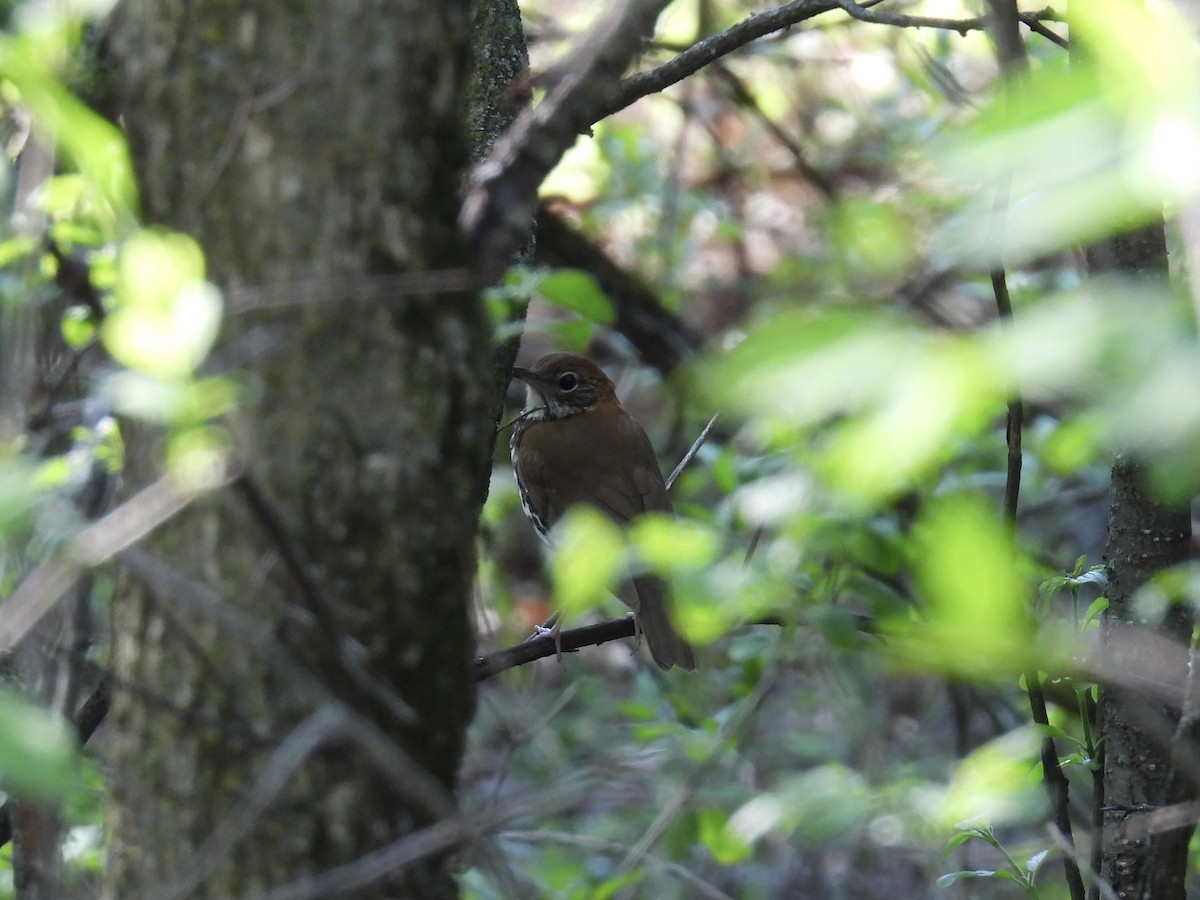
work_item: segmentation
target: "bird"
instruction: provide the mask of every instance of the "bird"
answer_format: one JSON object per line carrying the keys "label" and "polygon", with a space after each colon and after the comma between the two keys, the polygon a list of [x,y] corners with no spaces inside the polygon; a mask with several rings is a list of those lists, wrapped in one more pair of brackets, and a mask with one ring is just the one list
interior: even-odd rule
{"label": "bird", "polygon": [[[613,384],[599,366],[582,355],[556,351],[540,358],[531,368],[513,367],[513,376],[527,385],[525,408],[514,424],[509,446],[522,507],[531,524],[543,539],[572,505],[588,503],[623,527],[647,512],[672,512],[670,498],[650,440],[635,419],[621,406]],[[636,599],[621,598],[632,608],[653,660],[662,670],[677,666],[688,672],[698,668],[694,649],[675,629],[669,616],[667,583],[651,573],[632,578]]]}

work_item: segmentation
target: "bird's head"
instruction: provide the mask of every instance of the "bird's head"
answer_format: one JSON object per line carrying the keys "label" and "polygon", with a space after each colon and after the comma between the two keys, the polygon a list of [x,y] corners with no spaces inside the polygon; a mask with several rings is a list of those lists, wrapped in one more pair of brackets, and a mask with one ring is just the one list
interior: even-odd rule
{"label": "bird's head", "polygon": [[612,382],[596,364],[581,355],[565,352],[555,352],[542,357],[530,368],[514,367],[513,376],[527,384],[526,411],[543,408],[545,418],[552,419],[564,418],[587,410],[599,404],[616,401],[615,389]]}

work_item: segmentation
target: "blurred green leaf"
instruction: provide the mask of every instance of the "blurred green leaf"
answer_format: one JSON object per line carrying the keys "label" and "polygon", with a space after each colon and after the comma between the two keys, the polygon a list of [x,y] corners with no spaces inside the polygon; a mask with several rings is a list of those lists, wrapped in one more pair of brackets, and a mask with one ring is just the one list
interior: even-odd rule
{"label": "blurred green leaf", "polygon": [[625,544],[619,529],[604,515],[592,507],[583,505],[571,508],[551,533],[555,550],[549,562],[555,597],[567,616],[595,607],[602,601],[610,591],[623,567],[625,559]]}
{"label": "blurred green leaf", "polygon": [[74,164],[88,183],[98,189],[112,209],[114,219],[129,223],[129,213],[138,205],[132,166],[124,136],[118,128],[94,112],[70,93],[52,68],[64,54],[69,26],[63,25],[0,38],[0,77],[9,80],[20,93],[20,101],[30,109],[38,128],[48,133],[61,150]]}
{"label": "blurred green leaf", "polygon": [[751,851],[751,841],[744,837],[744,832],[757,830],[761,822],[750,823],[745,821],[751,817],[746,814],[747,809],[756,809],[752,801],[735,814],[733,818],[740,817],[743,821],[738,825],[732,825],[732,818],[722,810],[710,809],[701,811],[697,815],[698,834],[700,842],[719,864],[729,866],[740,862],[748,857]]}
{"label": "blurred green leaf", "polygon": [[631,542],[641,556],[656,570],[668,575],[706,567],[714,560],[719,549],[718,537],[711,528],[700,523],[663,514],[648,514],[637,519],[630,529]]}
{"label": "blurred green leaf", "polygon": [[1072,25],[1072,38],[1087,50],[1034,68],[1029,78],[1018,83],[1015,97],[1000,91],[966,133],[951,141],[941,159],[946,171],[957,176],[968,199],[964,215],[944,224],[938,243],[955,258],[990,266],[1002,252],[1006,263],[1043,256],[1049,249],[1084,243],[1161,216],[1163,203],[1184,203],[1200,189],[1200,176],[1192,163],[1200,151],[1200,66],[1191,27],[1180,11],[1167,4],[1148,5],[1132,0],[1099,0],[1085,5]]}
{"label": "blurred green leaf", "polygon": [[537,287],[538,293],[547,301],[563,309],[577,313],[590,321],[604,325],[611,325],[615,319],[612,303],[600,288],[592,275],[581,270],[562,269],[550,272],[541,278]]}
{"label": "blurred green leaf", "polygon": [[1040,738],[1032,727],[1015,730],[976,749],[960,761],[942,799],[938,819],[944,828],[950,829],[965,819],[987,822],[989,827],[1033,821],[1045,813],[1046,801],[1044,790],[1030,777],[1038,758]]}
{"label": "blurred green leaf", "polygon": [[0,785],[7,792],[28,796],[60,799],[68,795],[77,783],[78,762],[76,741],[70,725],[59,716],[29,704],[7,691],[0,690],[0,762]]}
{"label": "blurred green leaf", "polygon": [[1026,609],[1026,583],[1022,574],[1027,568],[1008,531],[992,507],[972,495],[952,495],[933,501],[913,528],[913,567],[926,607],[926,623],[896,622],[896,651],[910,662],[924,668],[949,670],[971,677],[986,677],[989,673],[1022,671],[1032,649]]}
{"label": "blurred green leaf", "polygon": [[44,480],[38,477],[38,469],[23,460],[8,460],[0,463],[0,536],[4,536],[25,525],[37,503],[50,485]]}
{"label": "blurred green leaf", "polygon": [[189,375],[204,358],[216,337],[222,310],[220,294],[205,280],[203,254],[193,239],[178,233],[147,230],[127,240],[121,248],[116,306],[104,323],[102,332],[106,345],[115,358],[130,368],[156,377],[179,378]]}

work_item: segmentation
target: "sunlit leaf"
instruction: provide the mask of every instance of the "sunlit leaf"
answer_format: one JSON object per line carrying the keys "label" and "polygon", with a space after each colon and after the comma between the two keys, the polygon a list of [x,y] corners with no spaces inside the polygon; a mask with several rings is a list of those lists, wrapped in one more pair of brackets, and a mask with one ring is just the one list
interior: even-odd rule
{"label": "sunlit leaf", "polygon": [[1045,255],[1049,249],[1087,242],[1161,216],[1163,202],[1184,202],[1200,189],[1200,176],[1193,162],[1200,151],[1200,56],[1183,13],[1169,4],[1146,4],[1132,0],[1105,0],[1080,6],[1078,18],[1072,17],[1072,38],[1084,51],[1037,68],[1010,93],[1000,92],[970,130],[949,143],[942,159],[945,170],[958,178],[968,200],[964,215],[946,224],[937,243],[953,257],[987,265]]}
{"label": "sunlit leaf", "polygon": [[[778,802],[775,798],[763,795],[749,802],[731,816],[722,810],[712,809],[702,811],[697,814],[698,834],[700,841],[718,863],[731,866],[749,857],[752,842],[772,828],[779,821]],[[775,807],[773,814],[770,807]]]}
{"label": "sunlit leaf", "polygon": [[567,615],[597,606],[610,591],[624,563],[625,545],[619,530],[606,516],[589,506],[578,506],[569,510],[552,534],[555,549],[550,562],[550,567],[555,596]]}
{"label": "sunlit leaf", "polygon": [[142,232],[127,241],[120,252],[116,307],[106,319],[102,331],[106,345],[115,358],[128,367],[154,376],[176,378],[189,375],[206,355],[216,337],[222,310],[221,296],[211,284],[203,280],[204,266],[203,256],[196,242],[181,234],[150,230]]}
{"label": "sunlit leaf", "polygon": [[977,498],[954,495],[932,501],[913,530],[913,566],[925,605],[925,622],[903,621],[896,623],[896,640],[892,648],[909,663],[925,668],[950,670],[971,677],[986,677],[989,673],[1022,671],[1031,650],[1029,625],[1025,611],[1027,589],[1024,574],[1027,566],[997,512]]}
{"label": "sunlit leaf", "polygon": [[1040,738],[1031,727],[1015,730],[976,749],[960,761],[944,795],[938,817],[947,830],[966,818],[989,823],[992,827],[1031,821],[1042,815],[1046,804],[1045,791],[1030,776],[1039,752]]}
{"label": "sunlit leaf", "polygon": [[37,470],[23,461],[6,461],[0,464],[0,537],[25,524],[39,499],[49,485],[37,477]]}
{"label": "sunlit leaf", "polygon": [[608,325],[614,321],[614,310],[611,302],[601,289],[592,275],[581,270],[561,269],[546,274],[538,283],[538,292],[547,301],[559,307],[576,313],[593,322]]}
{"label": "sunlit leaf", "polygon": [[712,562],[719,549],[719,541],[712,529],[697,522],[659,514],[650,514],[637,519],[630,531],[630,538],[639,553],[654,569],[668,574],[703,568]]}
{"label": "sunlit leaf", "polygon": [[118,128],[90,109],[71,94],[51,67],[61,55],[61,51],[47,46],[46,40],[62,42],[52,29],[44,29],[30,34],[0,38],[0,76],[10,81],[19,92],[21,102],[31,110],[37,128],[50,135],[61,150],[78,168],[86,180],[100,190],[118,217],[127,217],[137,202],[132,166],[124,136]]}

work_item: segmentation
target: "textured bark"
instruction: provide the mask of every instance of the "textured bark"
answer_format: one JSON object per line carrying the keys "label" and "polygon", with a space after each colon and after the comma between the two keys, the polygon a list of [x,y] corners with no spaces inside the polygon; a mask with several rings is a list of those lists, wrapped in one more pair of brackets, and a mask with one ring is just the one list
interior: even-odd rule
{"label": "textured bark", "polygon": [[[1103,825],[1101,874],[1119,897],[1141,900],[1182,900],[1185,896],[1188,847],[1194,824],[1147,834],[1143,823],[1160,809],[1195,797],[1195,787],[1177,771],[1178,742],[1190,742],[1190,735],[1178,733],[1179,711],[1126,689],[1105,686],[1100,693],[1099,715],[1104,754],[1103,797],[1099,799]],[[1176,605],[1165,618],[1146,621],[1132,601],[1136,592],[1161,570],[1188,560],[1191,543],[1191,514],[1187,503],[1163,503],[1151,493],[1137,459],[1122,455],[1112,469],[1111,503],[1106,554],[1109,570],[1109,606],[1104,623],[1106,634],[1134,627],[1156,628],[1185,647],[1190,642],[1193,623],[1189,612]],[[1161,224],[1129,232],[1088,250],[1092,273],[1109,272],[1149,278],[1166,278],[1166,248]],[[1187,673],[1178,672],[1181,683]]]}
{"label": "textured bark", "polygon": [[[114,603],[114,664],[119,682],[141,688],[114,693],[112,717],[112,846],[107,889],[109,897],[167,896],[172,885],[190,897],[246,897],[359,858],[431,820],[432,812],[412,799],[418,787],[387,776],[344,731],[323,737],[241,829],[230,824],[275,754],[302,721],[330,703],[341,703],[371,720],[442,787],[452,791],[473,706],[469,599],[474,570],[473,536],[493,434],[490,328],[481,306],[471,293],[357,298],[349,286],[362,276],[464,268],[470,263],[456,227],[458,197],[469,153],[465,121],[470,25],[467,1],[359,0],[335,4],[130,0],[118,12],[110,38],[114,100],[129,134],[147,219],[193,234],[206,251],[210,277],[221,286],[269,285],[316,278],[331,286],[325,303],[240,314],[227,320],[215,359],[249,367],[234,428],[240,458],[285,529],[271,538],[243,492],[223,490],[154,535],[147,548],[190,580],[129,580]],[[355,896],[439,898],[457,893],[443,860],[432,860],[393,874]],[[395,690],[416,715],[408,723],[344,678],[336,656],[346,647],[372,676]],[[146,434],[133,432],[127,474],[135,486],[151,478],[157,453]],[[180,603],[198,583],[211,590],[247,624],[242,633],[201,605]],[[308,603],[282,559],[290,547],[311,579]],[[273,640],[298,667],[281,664]]]}
{"label": "textured bark", "polygon": [[[1179,711],[1127,690],[1108,686],[1101,693],[1100,714],[1104,748],[1104,815],[1103,874],[1120,897],[1168,900],[1184,897],[1190,827],[1132,838],[1127,831],[1137,818],[1194,796],[1195,788],[1174,776],[1172,745]],[[1165,623],[1141,621],[1131,601],[1136,591],[1160,570],[1188,559],[1192,534],[1188,506],[1159,504],[1149,495],[1137,463],[1122,457],[1113,468],[1109,540],[1106,552],[1110,571],[1109,606],[1105,626],[1109,631],[1137,626],[1159,627],[1184,646],[1189,641],[1192,623],[1185,611],[1176,606]]]}

